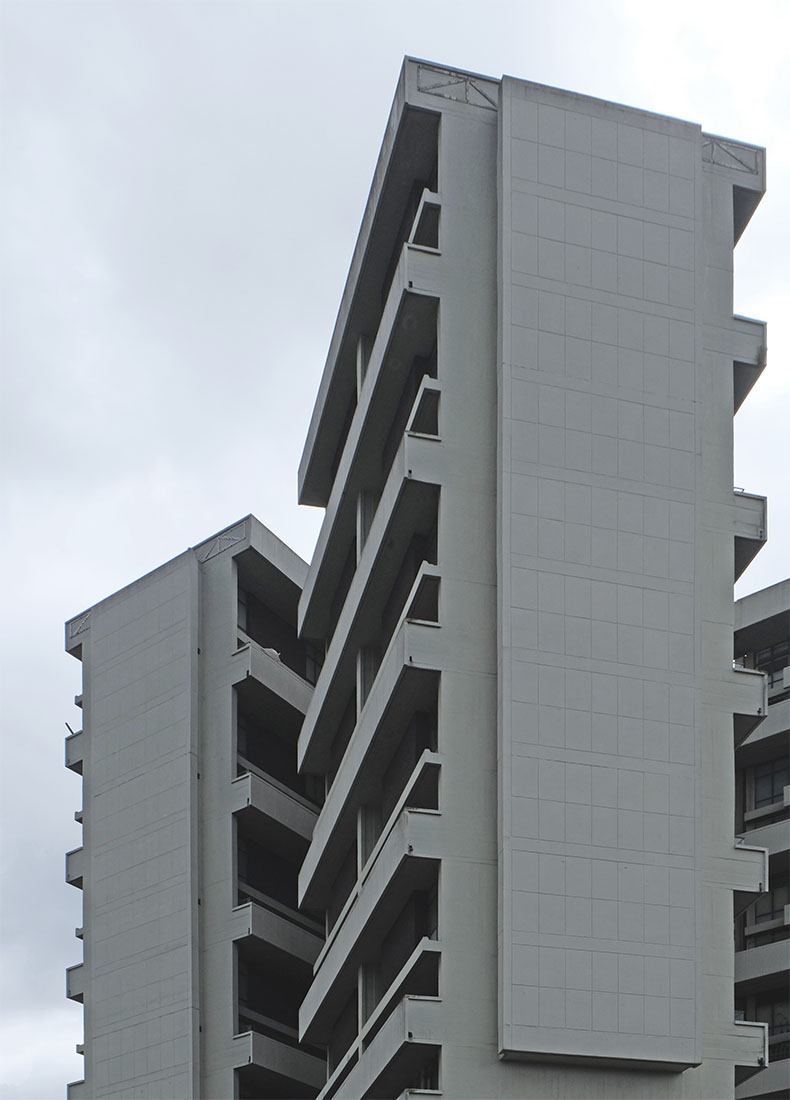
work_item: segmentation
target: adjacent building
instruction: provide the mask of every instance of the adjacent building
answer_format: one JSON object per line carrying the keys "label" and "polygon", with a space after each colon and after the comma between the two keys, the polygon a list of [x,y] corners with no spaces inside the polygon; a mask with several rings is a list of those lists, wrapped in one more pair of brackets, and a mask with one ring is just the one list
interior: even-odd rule
{"label": "adjacent building", "polygon": [[66,766],[83,776],[83,845],[66,856],[66,878],[84,895],[83,961],[67,971],[68,996],[84,1003],[85,1079],[69,1086],[69,1097],[306,1097],[315,1095],[325,1080],[324,1052],[297,1044],[298,1009],[323,940],[323,927],[297,911],[297,874],[317,818],[321,793],[296,771],[296,739],[317,672],[311,649],[295,638],[296,607],[307,565],[253,517],[245,518],[66,623],[66,649],[82,661],[82,729],[66,739]]}
{"label": "adjacent building", "polygon": [[765,324],[733,315],[732,250],[764,192],[764,150],[704,133],[697,125],[506,77],[496,80],[407,58],[399,81],[299,469],[299,501],[326,511],[309,567],[250,517],[67,624],[67,649],[83,657],[85,728],[67,743],[68,762],[85,777],[85,847],[68,856],[68,876],[86,890],[85,962],[69,973],[71,995],[85,997],[86,1077],[70,1095],[402,1097],[713,1097],[769,1095],[781,1070],[763,1066],[780,1033],[783,944],[787,881],[765,892],[787,849],[780,718],[762,651],[779,667],[786,584],[733,605],[732,586],[766,538],[766,499],[733,489],[733,416],[765,364]]}
{"label": "adjacent building", "polygon": [[736,1016],[764,1022],[768,1028],[769,1065],[737,1088],[736,1097],[786,1097],[790,1088],[790,1012],[787,995],[790,988],[790,895],[788,891],[788,861],[790,845],[790,654],[790,580],[785,581],[736,601],[734,661],[742,666],[763,671],[767,678],[768,706],[766,719],[736,747],[736,831],[749,844],[768,848],[770,863],[769,888],[736,914],[735,969],[736,991]]}

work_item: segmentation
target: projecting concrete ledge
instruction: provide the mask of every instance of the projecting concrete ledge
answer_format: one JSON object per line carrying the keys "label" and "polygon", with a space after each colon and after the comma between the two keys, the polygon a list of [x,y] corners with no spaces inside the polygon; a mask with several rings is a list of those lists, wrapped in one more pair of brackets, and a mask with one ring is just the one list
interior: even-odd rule
{"label": "projecting concrete ledge", "polygon": [[[751,982],[759,984],[762,979],[770,978],[775,984],[783,972],[786,982],[788,966],[788,940],[771,942],[746,950],[735,952],[735,983]],[[745,991],[739,989],[739,995]]]}
{"label": "projecting concrete ledge", "polygon": [[787,1096],[788,1082],[790,1078],[790,1060],[784,1059],[766,1066],[736,1085],[734,1096],[736,1100],[749,1100],[749,1098],[771,1098],[771,1100],[780,1100]]}
{"label": "projecting concrete ledge", "polygon": [[306,712],[313,690],[310,684],[280,661],[266,653],[263,648],[253,642],[249,642],[234,653],[233,684],[238,683],[247,678],[252,678],[276,696],[284,700],[295,710],[302,714]]}
{"label": "projecting concrete ledge", "polygon": [[267,781],[259,776],[249,772],[231,781],[231,812],[246,815],[257,814],[270,820],[275,827],[288,829],[308,844],[318,815],[316,809],[308,807],[303,799],[284,790],[276,783]]}
{"label": "projecting concrete ledge", "polygon": [[326,1066],[324,1060],[270,1037],[251,1031],[233,1037],[232,1042],[233,1067],[241,1070],[248,1066],[258,1067],[285,1078],[290,1078],[306,1085],[313,1090],[320,1089],[324,1083],[326,1075]]}
{"label": "projecting concrete ledge", "polygon": [[320,936],[297,925],[282,916],[251,901],[233,910],[233,941],[239,943],[256,940],[302,961],[310,966],[314,964],[323,942]]}
{"label": "projecting concrete ledge", "polygon": [[768,887],[768,852],[766,848],[748,843],[741,838],[736,838],[732,848],[724,855],[708,854],[704,862],[704,882],[709,885],[724,886],[737,893],[742,892],[750,895],[748,903],[754,901],[754,894],[764,892]]}

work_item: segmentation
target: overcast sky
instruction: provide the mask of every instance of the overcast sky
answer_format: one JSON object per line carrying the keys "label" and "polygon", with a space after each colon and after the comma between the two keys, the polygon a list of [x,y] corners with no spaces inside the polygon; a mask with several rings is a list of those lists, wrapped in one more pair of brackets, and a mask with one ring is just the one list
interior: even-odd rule
{"label": "overcast sky", "polygon": [[739,595],[781,579],[790,572],[787,426],[790,421],[790,215],[788,12],[787,2],[594,0],[384,3],[245,0],[0,0],[2,411],[5,615],[0,661],[5,689],[3,774],[0,1095],[31,1100],[63,1096],[65,1081],[81,1078],[81,1007],[64,1000],[64,968],[82,957],[71,930],[81,922],[79,893],[63,883],[63,853],[82,841],[72,815],[81,802],[80,780],[62,767],[65,720],[79,728],[80,665],[62,652],[62,621],[250,511],[309,559],[321,514],[296,506],[296,469],[403,54],[497,76],[505,73],[700,122],[705,130],[768,147],[768,193],[736,251],[736,312],[769,321],[768,369],[736,419],[736,484],[769,496],[770,541],[739,585]]}

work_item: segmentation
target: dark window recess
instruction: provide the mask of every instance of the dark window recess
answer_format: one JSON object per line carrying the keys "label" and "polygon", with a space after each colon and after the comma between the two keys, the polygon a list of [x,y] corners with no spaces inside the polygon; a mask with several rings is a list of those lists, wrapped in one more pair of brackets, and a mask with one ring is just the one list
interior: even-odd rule
{"label": "dark window recess", "polygon": [[349,848],[343,860],[342,864],[338,867],[332,887],[328,907],[326,911],[327,935],[335,924],[357,879],[357,855],[356,840]]}
{"label": "dark window recess", "polygon": [[400,257],[404,243],[410,236],[416,214],[425,189],[436,193],[438,180],[438,163],[435,162],[426,178],[414,182],[408,194],[404,211],[396,236],[392,252],[385,273],[383,281],[380,300],[382,309],[384,308]]}
{"label": "dark window recess", "polygon": [[[321,805],[323,801],[323,784],[314,777],[297,774],[296,742],[274,727],[269,727],[247,712],[239,710],[237,721],[237,748],[239,755],[256,768],[317,805]],[[237,770],[240,775],[247,770],[244,761],[239,761]]]}
{"label": "dark window recess", "polygon": [[437,544],[436,539],[437,532],[435,525],[432,530],[426,534],[415,534],[406,548],[399,570],[392,587],[390,595],[382,612],[382,636],[381,651],[385,652],[412,586],[423,561],[436,565]]}
{"label": "dark window recess", "polygon": [[332,459],[331,466],[331,482],[334,483],[335,478],[342,456],[347,438],[356,408],[357,400],[356,387],[352,394],[344,416],[343,424],[339,435],[338,444]]}
{"label": "dark window recess", "polygon": [[771,805],[782,800],[784,787],[790,784],[790,758],[784,757],[754,767],[754,808],[756,809]]}
{"label": "dark window recess", "polygon": [[423,206],[420,217],[412,238],[414,244],[435,249],[439,249],[439,231],[440,207],[434,203],[426,202]]}
{"label": "dark window recess", "polygon": [[439,436],[439,422],[438,418],[440,395],[438,390],[427,388],[422,393],[419,404],[414,413],[411,422],[408,426],[410,431],[424,435]]}
{"label": "dark window recess", "polygon": [[338,769],[356,724],[356,692],[355,687],[350,693],[342,716],[330,748],[330,759],[329,782],[333,781]]}
{"label": "dark window recess", "polygon": [[790,1005],[787,993],[783,992],[756,999],[754,1020],[768,1024],[769,1046],[769,1056],[771,1063],[790,1057]]}
{"label": "dark window recess", "polygon": [[296,636],[295,626],[288,623],[268,607],[252,593],[240,585],[238,601],[238,625],[252,640],[264,648],[274,650],[285,665],[302,677],[306,679],[306,666],[305,647]]}
{"label": "dark window recess", "polygon": [[325,648],[323,644],[306,642],[305,645],[305,678],[310,683],[316,685],[325,657]]}
{"label": "dark window recess", "polygon": [[282,969],[257,967],[243,959],[239,959],[238,970],[238,990],[240,1015],[247,1009],[293,1029],[298,1029],[298,1015],[299,1007],[306,991],[306,982],[296,980]]}
{"label": "dark window recess", "polygon": [[330,609],[330,639],[333,634],[343,607],[356,570],[357,558],[357,547],[356,538],[352,537],[350,546],[341,574],[338,580],[336,591]]}
{"label": "dark window recess", "polygon": [[356,1037],[358,1029],[357,994],[356,988],[349,997],[334,1024],[328,1048],[328,1073],[332,1073],[340,1062]]}
{"label": "dark window recess", "polygon": [[783,880],[778,876],[772,876],[773,882],[769,891],[761,895],[754,904],[751,923],[756,924],[782,919],[784,915],[784,907],[790,903],[790,887],[786,876]]}
{"label": "dark window recess", "polygon": [[[382,780],[381,799],[381,811],[382,825],[386,823],[403,790],[406,783],[423,751],[427,749],[436,750],[437,736],[436,714],[418,712],[414,715],[389,763]],[[422,792],[415,792],[415,796],[410,800],[410,805],[428,809],[437,809],[436,796],[421,798]],[[433,801],[434,805],[425,804]]]}
{"label": "dark window recess", "polygon": [[382,941],[378,962],[378,977],[377,986],[381,996],[385,994],[417,945],[425,937],[433,939],[437,938],[437,892],[435,888],[429,892],[417,891],[412,894],[396,918],[390,930]]}
{"label": "dark window recess", "polygon": [[437,362],[436,345],[428,357],[415,357],[405,379],[398,405],[394,414],[392,424],[382,451],[382,485],[385,480],[404,435],[419,387],[423,377],[437,378]]}
{"label": "dark window recess", "polygon": [[281,856],[239,832],[237,848],[237,869],[240,892],[245,884],[293,910],[297,909],[297,888],[298,870],[296,866]]}
{"label": "dark window recess", "polygon": [[414,1087],[418,1090],[425,1091],[439,1091],[439,1079],[440,1053],[437,1051],[421,1069],[418,1076]]}

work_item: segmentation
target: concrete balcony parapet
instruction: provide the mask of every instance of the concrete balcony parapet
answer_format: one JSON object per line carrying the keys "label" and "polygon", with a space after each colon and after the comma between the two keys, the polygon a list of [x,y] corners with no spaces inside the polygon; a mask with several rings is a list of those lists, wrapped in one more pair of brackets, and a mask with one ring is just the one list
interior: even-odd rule
{"label": "concrete balcony parapet", "polygon": [[733,490],[732,529],[735,541],[734,552],[734,575],[736,582],[767,540],[767,497],[747,493],[741,490]]}
{"label": "concrete balcony parapet", "polygon": [[254,902],[248,902],[233,909],[231,939],[242,947],[246,942],[265,946],[267,950],[272,949],[288,955],[312,967],[323,945],[322,937],[269,908]]}
{"label": "concrete balcony parapet", "polygon": [[65,767],[80,775],[83,775],[83,766],[85,746],[85,733],[81,730],[71,734],[64,739],[64,747]]}
{"label": "concrete balcony parapet", "polygon": [[255,642],[250,641],[239,648],[233,655],[233,663],[232,684],[238,685],[249,679],[261,686],[268,694],[284,701],[295,711],[301,714],[306,712],[314,689],[309,683],[279,660],[269,654]]}
{"label": "concrete balcony parapet", "polygon": [[787,818],[750,830],[744,834],[745,845],[765,847],[769,854],[771,863],[778,862],[787,858],[787,854],[790,849],[790,821]]}
{"label": "concrete balcony parapet", "polygon": [[729,322],[704,327],[704,341],[706,349],[731,359],[733,363],[733,413],[737,412],[765,367],[767,355],[767,324],[763,321],[734,315]]}
{"label": "concrete balcony parapet", "polygon": [[84,964],[80,963],[67,968],[66,973],[66,992],[67,998],[79,1003],[83,1003],[84,999],[85,983]]}
{"label": "concrete balcony parapet", "polygon": [[67,1100],[86,1100],[87,1096],[87,1092],[85,1090],[85,1081],[82,1080],[67,1083]]}
{"label": "concrete balcony parapet", "polygon": [[317,1091],[324,1085],[326,1078],[326,1063],[323,1059],[266,1035],[253,1031],[233,1036],[231,1043],[231,1065],[242,1073],[248,1067],[264,1070],[270,1074],[306,1085],[311,1090]]}
{"label": "concrete balcony parapet", "polygon": [[766,717],[758,726],[751,731],[741,744],[744,751],[753,745],[759,744],[764,745],[768,739],[784,736],[783,744],[786,744],[786,740],[790,726],[790,699],[784,699],[772,704],[768,704]]}
{"label": "concrete balcony parapet", "polygon": [[703,1057],[726,1057],[734,1063],[736,1083],[764,1067],[768,1061],[768,1024],[758,1022],[734,1020],[730,1028],[723,1028],[714,1035],[706,1035],[703,1042]]}
{"label": "concrete balcony parapet", "polygon": [[286,789],[283,785],[255,774],[248,772],[231,781],[231,812],[246,818],[259,817],[266,820],[261,822],[261,828],[279,832],[284,829],[295,835],[305,846],[309,843],[318,814],[317,808],[313,808],[299,795]]}
{"label": "concrete balcony parapet", "polygon": [[749,833],[748,840],[737,836],[731,849],[724,855],[707,854],[704,863],[704,880],[706,884],[725,887],[733,890],[736,913],[741,912],[756,899],[753,895],[765,892],[768,888],[769,877],[768,854],[766,847],[753,844]]}
{"label": "concrete balcony parapet", "polygon": [[85,868],[85,854],[83,846],[67,852],[65,858],[65,879],[67,883],[79,889],[83,889],[83,879]]}
{"label": "concrete balcony parapet", "polygon": [[736,1100],[749,1100],[753,1098],[773,1097],[778,1098],[786,1094],[787,1086],[790,1079],[790,1060],[784,1059],[769,1064],[754,1075],[736,1085],[734,1096]]}
{"label": "concrete balcony parapet", "polygon": [[736,952],[735,957],[735,980],[739,997],[778,984],[781,980],[786,987],[788,970],[790,966],[788,952],[789,940],[781,940]]}

